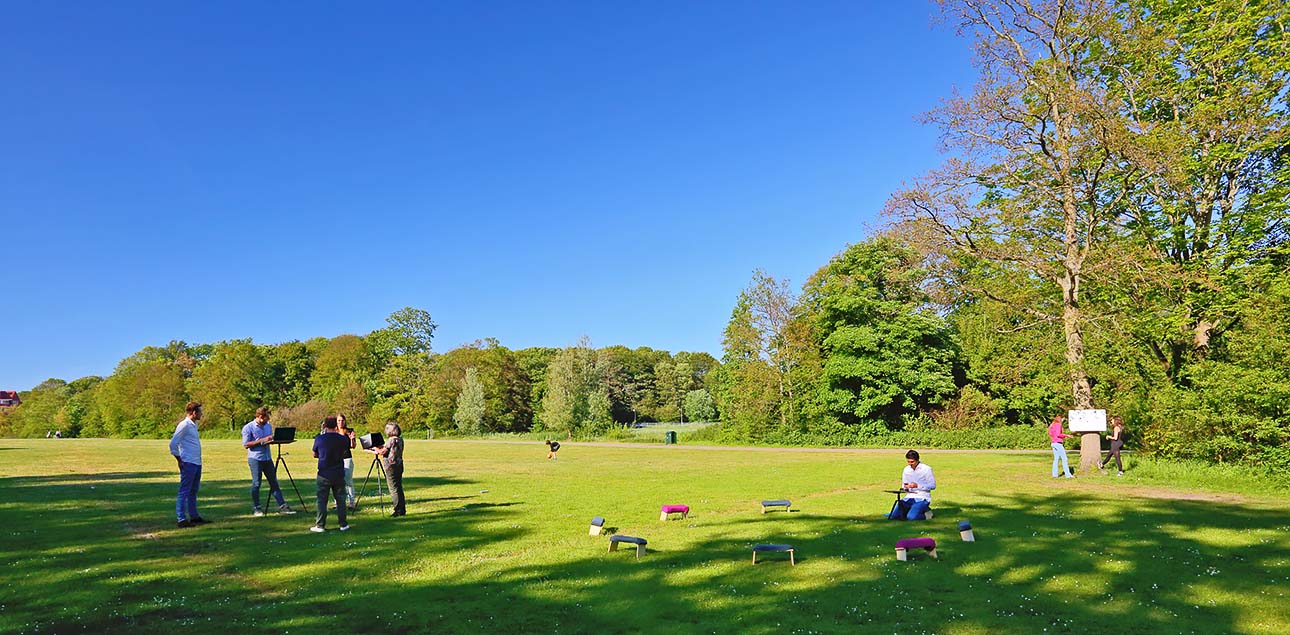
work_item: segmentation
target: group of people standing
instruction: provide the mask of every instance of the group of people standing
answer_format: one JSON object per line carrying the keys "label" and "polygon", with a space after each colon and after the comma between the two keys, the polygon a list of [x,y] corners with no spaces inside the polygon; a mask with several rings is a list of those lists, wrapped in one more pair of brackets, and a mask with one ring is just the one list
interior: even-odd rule
{"label": "group of people standing", "polygon": [[[344,414],[339,414],[323,419],[321,432],[314,438],[313,455],[318,461],[316,483],[317,512],[311,532],[326,532],[327,508],[331,498],[335,499],[340,531],[349,530],[347,513],[357,509],[353,478],[354,464],[353,451],[357,446],[357,434],[348,426]],[[197,510],[197,498],[202,472],[201,444],[197,423],[202,417],[202,405],[190,401],[185,408],[185,418],[178,423],[169,445],[170,452],[176,458],[180,473],[180,482],[176,502],[177,526],[182,528],[209,523]],[[287,503],[276,476],[276,467],[268,447],[275,439],[269,408],[261,407],[256,410],[255,418],[242,428],[242,440],[251,474],[250,494],[254,517],[264,517],[265,511],[261,504],[261,482],[267,479],[272,499],[281,515],[297,513]],[[406,503],[402,486],[404,445],[399,425],[391,422],[384,427],[384,445],[367,449],[380,461],[386,476],[392,500],[394,517],[406,516]]]}
{"label": "group of people standing", "polygon": [[[1075,435],[1063,434],[1063,423],[1065,419],[1064,415],[1057,414],[1049,425],[1048,432],[1053,452],[1052,478],[1059,478],[1059,461],[1062,469],[1060,474],[1067,478],[1074,478],[1069,467],[1067,454],[1064,445],[1064,440]],[[1107,438],[1111,443],[1109,452],[1098,468],[1103,471],[1113,458],[1117,464],[1117,476],[1124,476],[1121,452],[1123,447],[1125,426],[1122,418],[1117,415],[1111,417],[1112,429]]]}

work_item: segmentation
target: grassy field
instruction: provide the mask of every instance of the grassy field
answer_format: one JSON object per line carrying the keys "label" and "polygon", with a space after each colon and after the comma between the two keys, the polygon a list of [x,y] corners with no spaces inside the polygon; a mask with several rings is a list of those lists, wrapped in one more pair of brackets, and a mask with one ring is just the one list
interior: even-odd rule
{"label": "grassy field", "polygon": [[[925,452],[938,477],[933,521],[905,524],[883,520],[904,461],[899,451],[803,452],[673,447],[598,447],[567,443],[556,462],[547,462],[542,444],[410,441],[407,451],[408,517],[382,518],[373,499],[351,518],[352,531],[311,534],[311,515],[251,517],[244,453],[236,441],[206,441],[200,507],[214,525],[177,530],[173,515],[177,472],[163,441],[0,440],[0,633],[126,632],[135,633],[345,632],[726,633],[1288,633],[1290,624],[1290,501],[1283,495],[1230,491],[1231,485],[1180,488],[1168,471],[1133,468],[1125,478],[1098,475],[1052,480],[1047,454]],[[588,521],[601,514],[617,532],[648,538],[650,551],[638,561],[630,549],[607,554],[607,538],[587,536]],[[914,535],[937,538],[940,559],[894,560],[893,542]],[[306,444],[296,444],[286,458],[308,501],[314,472]],[[764,542],[789,542],[797,548],[797,567],[775,556],[751,566],[751,545]],[[658,507],[671,502],[691,505],[689,519],[659,522]],[[760,515],[757,500],[792,498],[794,512]],[[960,518],[972,521],[978,541],[961,543],[955,526]]]}

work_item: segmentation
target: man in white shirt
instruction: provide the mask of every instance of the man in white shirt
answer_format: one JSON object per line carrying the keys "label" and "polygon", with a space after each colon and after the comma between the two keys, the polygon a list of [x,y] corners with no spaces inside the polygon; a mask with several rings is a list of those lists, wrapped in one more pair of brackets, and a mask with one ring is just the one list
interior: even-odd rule
{"label": "man in white shirt", "polygon": [[201,447],[198,428],[196,421],[201,420],[202,410],[200,403],[190,401],[186,406],[186,418],[178,423],[169,445],[170,453],[176,458],[180,472],[180,482],[176,502],[177,526],[183,528],[211,522],[202,518],[198,512],[196,500],[201,478]]}
{"label": "man in white shirt", "polygon": [[902,489],[907,492],[905,496],[895,507],[889,517],[894,520],[923,520],[927,518],[931,501],[930,491],[936,488],[936,481],[931,467],[921,462],[919,452],[910,449],[906,454],[907,465],[902,472]]}

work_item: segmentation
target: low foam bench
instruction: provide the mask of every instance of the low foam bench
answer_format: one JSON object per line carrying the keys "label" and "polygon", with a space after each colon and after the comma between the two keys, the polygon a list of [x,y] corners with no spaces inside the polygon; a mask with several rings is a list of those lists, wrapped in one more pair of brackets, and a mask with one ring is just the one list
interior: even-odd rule
{"label": "low foam bench", "polygon": [[602,532],[605,521],[603,517],[596,516],[592,518],[589,529],[589,535],[598,535]]}
{"label": "low foam bench", "polygon": [[934,539],[927,537],[915,538],[904,539],[897,541],[895,547],[898,561],[907,561],[907,551],[910,549],[925,549],[932,558],[936,558],[936,544]]}
{"label": "low foam bench", "polygon": [[661,508],[660,520],[665,521],[669,519],[669,514],[676,513],[680,513],[683,519],[687,517],[690,509],[687,505],[663,505]]}
{"label": "low foam bench", "polygon": [[760,544],[753,547],[753,553],[752,562],[755,566],[757,562],[757,557],[758,553],[773,552],[787,552],[790,558],[790,565],[795,566],[794,548],[790,545],[784,544]]}
{"label": "low foam bench", "polygon": [[777,500],[765,500],[761,501],[761,510],[764,515],[769,509],[767,508],[779,507],[783,507],[785,511],[791,511],[791,502],[787,499],[779,499]]}
{"label": "low foam bench", "polygon": [[644,554],[647,540],[643,538],[623,535],[611,535],[610,539],[608,551],[613,552],[617,550],[620,543],[636,544],[636,557],[638,558]]}

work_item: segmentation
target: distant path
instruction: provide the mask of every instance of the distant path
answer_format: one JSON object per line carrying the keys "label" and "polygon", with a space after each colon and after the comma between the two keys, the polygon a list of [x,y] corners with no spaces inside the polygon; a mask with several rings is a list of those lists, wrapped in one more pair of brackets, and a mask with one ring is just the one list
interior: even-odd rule
{"label": "distant path", "polygon": [[[599,442],[571,442],[560,442],[564,447],[573,447],[577,446],[666,450],[741,451],[855,454],[882,454],[903,453],[904,448],[828,448],[794,447],[736,446],[690,445],[666,445],[653,443]],[[927,448],[924,452],[969,454],[978,453],[1034,454],[1051,454],[1051,448],[1028,450],[1002,449],[943,449]],[[523,445],[542,445],[541,441],[500,440],[492,439],[471,440],[464,439],[431,439],[430,441],[440,443],[481,443]],[[1079,454],[1077,450],[1068,450],[1069,453]],[[409,437],[410,442],[416,437]]]}

